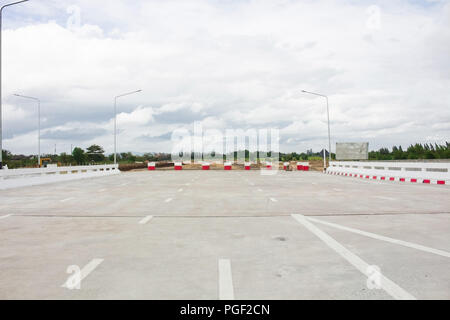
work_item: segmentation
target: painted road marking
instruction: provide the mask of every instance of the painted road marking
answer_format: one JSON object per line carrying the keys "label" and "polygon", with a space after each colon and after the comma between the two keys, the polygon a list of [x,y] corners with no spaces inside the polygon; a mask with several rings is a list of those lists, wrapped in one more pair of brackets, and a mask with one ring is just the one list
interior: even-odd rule
{"label": "painted road marking", "polygon": [[[339,243],[333,238],[310,222],[302,215],[294,214],[292,217],[320,239],[329,247],[345,259],[368,278],[371,274],[367,271],[371,270],[371,266]],[[416,298],[402,288],[380,273],[380,287],[395,299],[402,300],[416,300]]]}
{"label": "painted road marking", "polygon": [[327,222],[313,218],[308,218],[308,220],[316,222],[325,225],[338,229],[347,231],[368,237],[375,239],[392,243],[407,247],[434,254],[450,258],[450,253],[445,251],[432,248],[412,243],[392,238],[375,234],[373,233],[363,231],[328,222]]}
{"label": "painted road marking", "polygon": [[230,260],[226,259],[220,259],[218,264],[219,274],[219,300],[234,300],[234,290],[233,285],[231,268],[231,264]]}
{"label": "painted road marking", "polygon": [[168,203],[172,201],[174,199],[171,198],[169,198],[165,200],[165,203]]}
{"label": "painted road marking", "polygon": [[188,186],[192,185],[189,183],[184,184],[187,186]]}
{"label": "painted road marking", "polygon": [[102,193],[100,192],[105,192],[107,190],[105,189],[101,189],[97,192]]}
{"label": "painted road marking", "polygon": [[11,214],[7,214],[9,215],[1,216],[0,215],[0,220],[3,219],[4,219],[8,218],[12,216]]}
{"label": "painted road marking", "polygon": [[179,192],[183,192],[183,189],[181,188],[177,191]]}
{"label": "painted road marking", "polygon": [[129,183],[124,183],[120,185],[121,187],[129,185]]}
{"label": "painted road marking", "polygon": [[274,202],[278,202],[278,200],[274,198],[270,198],[271,201]]}
{"label": "painted road marking", "polygon": [[66,282],[61,286],[69,289],[73,289],[79,286],[82,280],[84,279],[100,265],[104,260],[105,259],[94,259],[88,264],[82,268],[80,274],[75,274],[69,277],[66,281]]}
{"label": "painted road marking", "polygon": [[148,216],[146,217],[141,220],[140,220],[139,224],[144,225],[148,223],[149,221],[153,219],[153,216]]}
{"label": "painted road marking", "polygon": [[62,203],[70,201],[76,199],[72,197],[68,198],[64,199],[59,201],[62,202]]}
{"label": "painted road marking", "polygon": [[259,192],[263,192],[263,190],[261,189],[256,190]]}
{"label": "painted road marking", "polygon": [[250,182],[249,185],[251,186],[255,186],[255,183]]}
{"label": "painted road marking", "polygon": [[395,201],[398,200],[393,198],[381,196],[373,196],[373,198],[377,198],[378,199],[391,201]]}

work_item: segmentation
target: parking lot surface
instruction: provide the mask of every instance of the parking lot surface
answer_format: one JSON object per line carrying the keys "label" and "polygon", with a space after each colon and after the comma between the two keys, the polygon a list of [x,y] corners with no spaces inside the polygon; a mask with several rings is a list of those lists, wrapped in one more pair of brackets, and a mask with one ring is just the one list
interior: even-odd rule
{"label": "parking lot surface", "polygon": [[314,172],[279,172],[274,175],[261,175],[259,171],[156,171],[152,172],[133,172],[112,176],[0,191],[0,299],[418,299],[450,299],[450,186],[443,186],[374,181],[326,175]]}

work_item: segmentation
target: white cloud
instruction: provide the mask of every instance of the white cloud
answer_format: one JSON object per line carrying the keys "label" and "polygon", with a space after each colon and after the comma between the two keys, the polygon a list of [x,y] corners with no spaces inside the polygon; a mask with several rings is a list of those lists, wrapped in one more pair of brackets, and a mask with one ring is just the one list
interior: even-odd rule
{"label": "white cloud", "polygon": [[[450,136],[450,59],[450,5],[448,1],[419,5],[407,1],[377,2],[381,15],[381,28],[367,28],[368,7],[375,3],[320,1],[214,1],[210,0],[150,1],[61,1],[48,0],[29,4],[10,12],[4,19],[4,116],[5,148],[15,152],[34,153],[35,148],[28,138],[35,130],[35,114],[24,110],[23,103],[11,97],[14,92],[41,97],[44,132],[54,132],[42,142],[47,145],[72,143],[86,146],[90,143],[102,144],[108,152],[112,152],[113,96],[142,88],[142,94],[121,98],[119,107],[120,149],[124,151],[169,151],[171,145],[161,140],[176,128],[198,120],[208,127],[226,128],[275,126],[280,128],[286,143],[281,150],[303,151],[310,148],[320,149],[327,144],[325,103],[324,99],[302,95],[300,88],[329,94],[333,141],[367,140],[375,147],[414,143]],[[76,4],[81,10],[81,24],[79,29],[66,29],[68,15],[65,8]],[[11,17],[20,13],[24,21],[20,23]],[[75,135],[77,130],[87,134]]]}

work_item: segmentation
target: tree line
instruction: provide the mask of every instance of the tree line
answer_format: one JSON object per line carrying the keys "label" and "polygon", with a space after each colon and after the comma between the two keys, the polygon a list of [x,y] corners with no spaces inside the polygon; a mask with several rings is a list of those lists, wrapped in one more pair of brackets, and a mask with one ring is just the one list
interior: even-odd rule
{"label": "tree line", "polygon": [[[450,142],[443,144],[418,144],[411,145],[405,150],[400,146],[394,146],[391,151],[387,148],[382,148],[377,151],[373,151],[369,152],[369,160],[401,160],[450,159]],[[57,163],[63,165],[110,164],[114,162],[114,154],[106,156],[103,147],[95,144],[85,149],[74,147],[72,154],[62,153],[59,155],[42,155],[42,158],[50,158],[52,163]],[[171,154],[167,153],[146,153],[142,155],[136,155],[130,152],[117,154],[117,161],[120,163],[132,163],[150,161],[171,161]],[[10,168],[37,167],[37,156],[14,155],[7,150],[3,150],[3,161]],[[323,150],[319,152],[315,153],[310,150],[306,153],[280,153],[280,161],[303,161],[321,159],[323,158]],[[247,161],[251,158],[255,158],[260,159],[260,152],[251,152],[245,149],[245,157]],[[191,159],[201,159],[201,155],[196,155],[192,152]],[[237,151],[233,155],[231,154],[223,157],[233,156],[237,159]],[[332,158],[335,159],[335,154],[332,152]],[[324,150],[328,158],[328,151]],[[270,158],[271,153],[267,154]]]}
{"label": "tree line", "polygon": [[[55,164],[59,164],[64,166],[73,165],[106,164],[110,164],[114,162],[114,154],[106,155],[103,147],[95,144],[85,149],[76,146],[73,150],[71,154],[64,152],[58,155],[54,154],[49,154],[41,155],[42,160],[43,158],[51,159],[51,163]],[[21,168],[32,168],[38,166],[38,159],[36,155],[29,156],[23,155],[15,155],[6,150],[2,150],[3,157],[3,161],[10,169]],[[135,155],[130,152],[116,154],[118,163],[130,163],[150,161],[163,161],[171,159],[171,155],[166,153],[147,153],[143,155]]]}
{"label": "tree line", "polygon": [[403,150],[402,146],[395,146],[390,150],[386,148],[382,148],[377,151],[373,151],[369,153],[369,160],[410,160],[441,159],[450,159],[450,143],[446,141],[446,143],[442,145],[436,144],[418,144],[411,145],[405,150]]}

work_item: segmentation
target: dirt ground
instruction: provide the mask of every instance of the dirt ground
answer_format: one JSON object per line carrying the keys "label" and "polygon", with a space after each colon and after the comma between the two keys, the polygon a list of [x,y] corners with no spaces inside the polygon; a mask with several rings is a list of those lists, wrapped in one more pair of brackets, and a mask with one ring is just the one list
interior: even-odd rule
{"label": "dirt ground", "polygon": [[[312,160],[314,161],[309,161],[310,165],[310,170],[314,171],[323,172],[323,160]],[[169,167],[165,161],[164,166],[160,166],[159,163],[156,163],[156,171],[173,171],[174,169],[173,164],[169,165]],[[202,164],[183,164],[183,170],[202,170]],[[211,164],[210,170],[224,170],[223,164]],[[244,164],[233,164],[232,170],[245,170]],[[291,171],[297,171],[297,161],[291,161],[289,169]],[[148,167],[144,167],[134,168],[126,170],[127,171],[139,172],[140,171],[146,171]],[[263,164],[252,164],[251,169],[254,170],[258,170],[265,167]],[[283,162],[280,161],[279,170],[283,170]],[[327,160],[327,167],[329,164]],[[122,171],[122,168],[119,169]]]}

